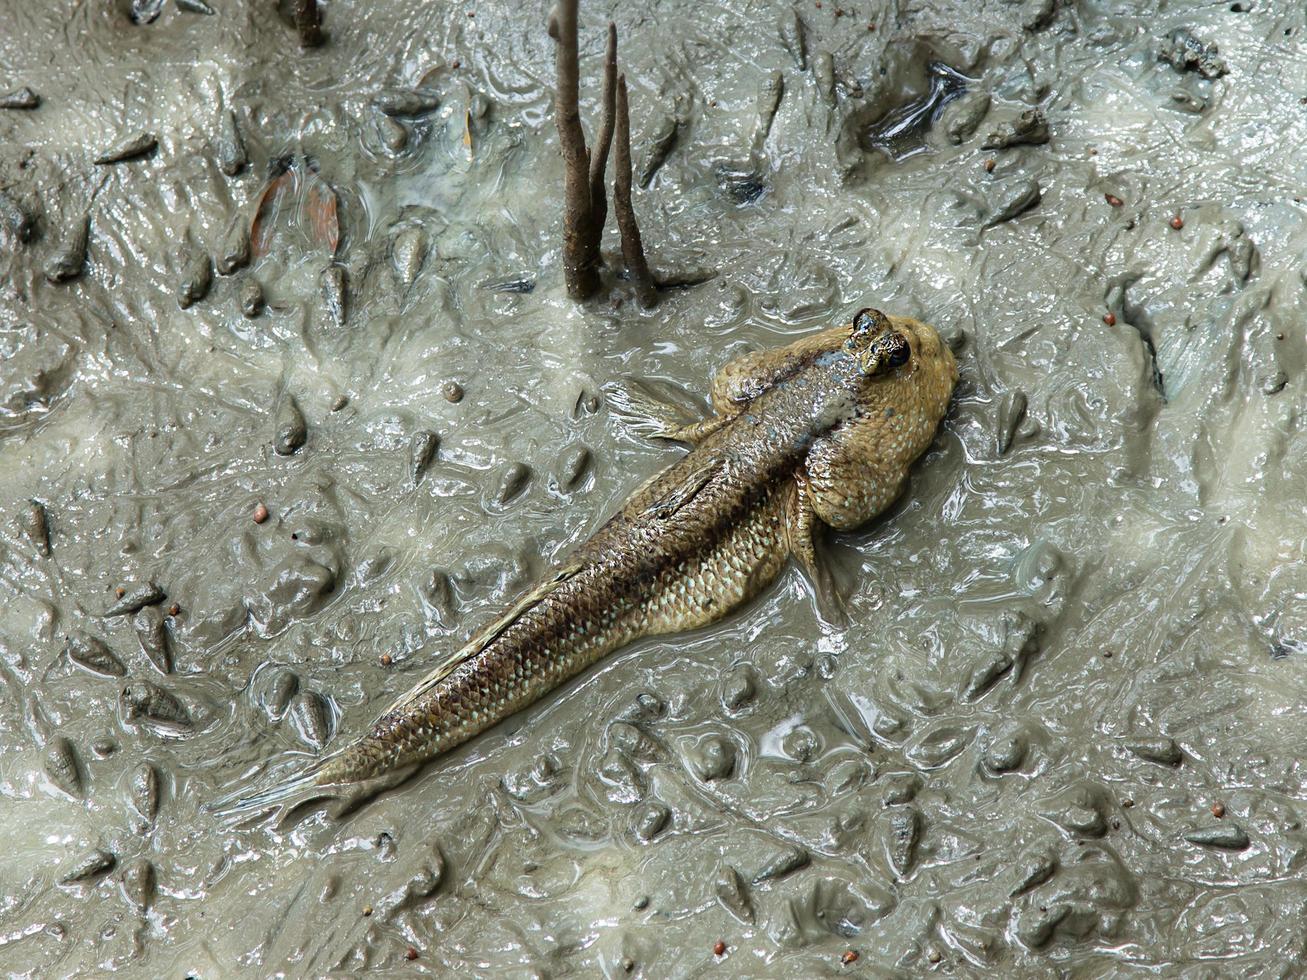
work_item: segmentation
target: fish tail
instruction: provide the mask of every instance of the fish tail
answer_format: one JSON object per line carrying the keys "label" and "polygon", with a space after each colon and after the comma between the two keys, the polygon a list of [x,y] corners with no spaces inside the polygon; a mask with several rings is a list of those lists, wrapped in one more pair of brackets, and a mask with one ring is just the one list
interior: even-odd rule
{"label": "fish tail", "polygon": [[202,806],[203,811],[229,818],[275,809],[290,809],[314,799],[336,795],[330,787],[343,781],[337,774],[340,753],[335,753],[316,762],[289,778],[276,781],[260,790],[256,781],[246,782],[227,795]]}

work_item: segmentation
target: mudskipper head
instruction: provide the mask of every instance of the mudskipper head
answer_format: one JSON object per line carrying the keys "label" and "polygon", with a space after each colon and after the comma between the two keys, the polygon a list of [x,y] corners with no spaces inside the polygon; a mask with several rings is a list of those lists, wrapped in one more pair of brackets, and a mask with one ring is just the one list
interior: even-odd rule
{"label": "mudskipper head", "polygon": [[944,416],[958,375],[956,362],[950,349],[931,326],[909,317],[889,316],[875,309],[867,308],[859,311],[853,319],[842,348],[855,359],[860,375],[858,400],[862,416],[899,417],[905,452],[914,458],[929,445],[936,427]]}

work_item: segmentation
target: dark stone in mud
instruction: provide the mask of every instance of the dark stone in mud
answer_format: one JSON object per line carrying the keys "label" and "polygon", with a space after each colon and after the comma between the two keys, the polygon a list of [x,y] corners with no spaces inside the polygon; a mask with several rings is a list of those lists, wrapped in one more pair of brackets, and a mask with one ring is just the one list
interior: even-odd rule
{"label": "dark stone in mud", "polygon": [[135,613],[146,606],[160,603],[167,595],[153,580],[128,589],[104,614],[105,617],[124,615]]}
{"label": "dark stone in mud", "polygon": [[281,402],[275,424],[274,450],[279,456],[290,456],[303,447],[307,439],[307,423],[294,397],[288,394]]}
{"label": "dark stone in mud", "polygon": [[149,908],[155,896],[156,881],[154,865],[146,858],[142,857],[134,861],[124,869],[120,882],[120,890],[129,907],[138,915],[143,915]]}
{"label": "dark stone in mud", "polygon": [[234,112],[227,110],[220,114],[220,127],[216,150],[220,170],[228,177],[235,176],[245,167],[248,161],[247,154]]}
{"label": "dark stone in mud", "polygon": [[54,284],[68,282],[80,276],[85,268],[89,235],[90,219],[89,215],[84,215],[74,223],[67,237],[47,261],[43,270],[48,281]]}
{"label": "dark stone in mud", "polygon": [[194,725],[189,713],[175,696],[149,681],[139,680],[125,685],[120,694],[120,707],[126,721],[130,723],[143,720],[167,733],[177,733],[188,730]]}
{"label": "dark stone in mud", "polygon": [[756,202],[766,190],[767,186],[762,174],[756,168],[738,169],[722,163],[717,169],[717,178],[719,185],[734,201],[738,205],[744,206]]}
{"label": "dark stone in mud", "polygon": [[618,748],[612,746],[597,766],[597,773],[601,782],[607,787],[606,794],[609,801],[621,805],[629,805],[640,801],[646,795],[647,787],[643,774],[629,758]]}
{"label": "dark stone in mud", "polygon": [[231,224],[216,263],[217,270],[220,275],[227,276],[249,264],[251,243],[248,223],[243,216],[238,215]]}
{"label": "dark stone in mud", "polygon": [[419,430],[413,434],[410,441],[409,462],[409,477],[412,485],[417,486],[420,482],[428,467],[435,457],[439,444],[439,436],[431,430]]}
{"label": "dark stone in mud", "polygon": [[1183,761],[1183,754],[1173,738],[1160,737],[1138,737],[1126,742],[1125,747],[1132,753],[1142,759],[1162,765],[1172,767],[1177,766]]}
{"label": "dark stone in mud", "polygon": [[0,96],[0,109],[23,110],[30,110],[38,108],[41,103],[41,97],[29,87],[25,86],[16,90]]}
{"label": "dark stone in mud", "polygon": [[292,699],[288,714],[292,725],[304,743],[315,750],[321,751],[330,739],[332,734],[332,724],[330,708],[325,698],[313,691],[302,691]]}
{"label": "dark stone in mud", "polygon": [[1194,71],[1206,79],[1213,80],[1228,73],[1228,66],[1219,56],[1219,49],[1215,43],[1204,43],[1186,28],[1178,28],[1170,33],[1159,45],[1158,59],[1167,63],[1179,72]]}
{"label": "dark stone in mud", "polygon": [[24,536],[42,557],[49,557],[51,550],[48,516],[45,506],[39,501],[29,500],[20,515],[20,526]]}
{"label": "dark stone in mud", "polygon": [[1236,824],[1230,823],[1218,826],[1196,830],[1184,835],[1184,839],[1188,842],[1204,846],[1229,850],[1243,850],[1249,847],[1251,842],[1245,831]]}
{"label": "dark stone in mud", "polygon": [[259,281],[251,276],[244,279],[241,284],[239,292],[239,303],[242,314],[248,319],[256,318],[263,312],[265,305],[264,293]]}
{"label": "dark stone in mud", "polygon": [[982,762],[989,771],[998,774],[1013,772],[1020,768],[1026,757],[1028,746],[1024,736],[1020,731],[1001,729],[993,733],[982,753]]}
{"label": "dark stone in mud", "polygon": [[52,738],[46,748],[43,761],[43,770],[57,788],[75,798],[80,798],[83,794],[83,782],[81,769],[74,746],[68,738],[61,735]]}
{"label": "dark stone in mud", "polygon": [[348,315],[348,289],[345,269],[333,263],[324,269],[321,276],[321,285],[325,308],[334,325],[340,328],[346,324]]}
{"label": "dark stone in mud", "polygon": [[382,114],[377,116],[377,135],[384,148],[392,155],[396,155],[402,152],[407,148],[409,140],[409,133],[406,127],[396,119],[386,115]]}
{"label": "dark stone in mud", "polygon": [[150,762],[142,762],[131,773],[128,784],[128,801],[130,806],[146,825],[152,824],[159,810],[161,798],[160,774]]}
{"label": "dark stone in mud", "polygon": [[70,865],[59,878],[59,884],[85,884],[113,870],[117,862],[115,855],[107,850],[97,848],[92,850],[79,858]]}
{"label": "dark stone in mud", "polygon": [[164,674],[170,673],[172,668],[172,654],[165,620],[162,611],[156,605],[143,608],[136,615],[133,622],[139,645],[143,653],[155,668]]}
{"label": "dark stone in mud", "polygon": [[4,191],[0,189],[0,221],[9,232],[21,243],[26,243],[32,238],[35,228],[35,220],[25,207]]}
{"label": "dark stone in mud", "polygon": [[1047,143],[1051,137],[1047,120],[1042,111],[1038,109],[1031,109],[1023,112],[1015,119],[1000,124],[989,134],[981,145],[981,149],[1003,149],[1021,145],[1041,145]]}
{"label": "dark stone in mud", "polygon": [[118,657],[114,655],[103,641],[96,637],[85,633],[76,632],[69,635],[64,650],[66,657],[71,663],[88,672],[103,677],[120,677],[126,675],[126,668]]}
{"label": "dark stone in mud", "polygon": [[177,292],[177,301],[180,309],[187,309],[207,296],[213,280],[213,265],[207,253],[196,252],[186,260]]}
{"label": "dark stone in mud", "polygon": [[727,866],[720,871],[714,886],[714,891],[722,906],[732,915],[745,924],[752,925],[756,917],[748,891],[740,875],[734,868]]}
{"label": "dark stone in mud", "polygon": [[911,870],[914,865],[922,831],[922,820],[920,812],[914,807],[908,806],[890,807],[887,818],[886,849],[890,865],[898,877],[905,877]]}
{"label": "dark stone in mud", "polygon": [[147,132],[140,132],[122,138],[112,144],[93,160],[96,165],[106,165],[133,160],[154,152],[159,144],[154,134]]}
{"label": "dark stone in mud", "polygon": [[648,801],[636,810],[633,821],[633,829],[636,837],[643,842],[648,842],[657,836],[669,823],[671,816],[671,811],[666,805],[658,801]]}
{"label": "dark stone in mud", "polygon": [[439,107],[440,101],[438,93],[429,89],[390,89],[379,92],[373,99],[374,106],[380,111],[388,116],[416,116],[428,113]]}
{"label": "dark stone in mud", "polygon": [[212,16],[217,12],[203,0],[176,0],[177,7],[181,10],[193,13]]}

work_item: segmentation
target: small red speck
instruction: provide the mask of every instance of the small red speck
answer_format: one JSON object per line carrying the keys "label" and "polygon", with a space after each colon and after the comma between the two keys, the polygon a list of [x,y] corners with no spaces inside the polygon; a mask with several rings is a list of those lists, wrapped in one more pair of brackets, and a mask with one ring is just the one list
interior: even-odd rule
{"label": "small red speck", "polygon": [[115,589],[115,594],[118,598],[122,598],[125,595],[126,589],[120,586]]}
{"label": "small red speck", "polygon": [[847,966],[855,962],[859,959],[859,954],[853,950],[846,950],[841,957],[841,965]]}
{"label": "small red speck", "polygon": [[269,517],[269,512],[267,507],[262,503],[260,503],[254,508],[253,519],[256,524],[261,524],[267,521]]}
{"label": "small red speck", "polygon": [[180,606],[176,603],[174,603],[169,606],[168,611],[168,615],[176,617],[180,612]]}
{"label": "small red speck", "polygon": [[868,31],[875,31],[876,27],[875,23],[870,23],[866,26]]}
{"label": "small red speck", "polygon": [[844,10],[838,7],[835,11],[835,17],[839,18],[844,16]]}
{"label": "small red speck", "polygon": [[406,958],[411,961],[416,960],[419,956],[418,950],[412,946],[406,948]]}
{"label": "small red speck", "polygon": [[996,164],[994,159],[990,158],[984,161],[983,165],[986,172],[992,172],[995,168]]}
{"label": "small red speck", "polygon": [[1088,155],[1093,156],[1098,155],[1098,150],[1092,147],[1087,150]]}
{"label": "small red speck", "polygon": [[452,69],[459,69],[461,66],[461,60],[455,59],[451,64]]}
{"label": "small red speck", "polygon": [[1113,652],[1110,650],[1105,650],[1102,654],[1104,658],[1110,659],[1113,655]]}
{"label": "small red speck", "polygon": [[1115,313],[1109,311],[1102,318],[1104,323],[1109,326],[1113,326],[1117,323]]}
{"label": "small red speck", "polygon": [[372,915],[373,911],[373,907],[369,905],[363,907],[362,912],[363,916],[368,917]]}
{"label": "small red speck", "polygon": [[822,9],[822,0],[816,0],[815,5],[817,9]]}
{"label": "small red speck", "polygon": [[1213,816],[1219,819],[1224,817],[1226,811],[1224,803],[1218,800],[1210,807]]}
{"label": "small red speck", "polygon": [[387,653],[380,656],[380,661],[383,666],[391,666],[393,663],[393,658],[391,654]]}
{"label": "small red speck", "polygon": [[471,18],[475,17],[475,13],[472,11],[468,11],[467,13],[467,17]]}
{"label": "small red speck", "polygon": [[1175,230],[1181,230],[1184,226],[1184,221],[1180,215],[1176,215],[1170,219],[1169,223],[1171,228]]}
{"label": "small red speck", "polygon": [[1135,804],[1133,799],[1127,799],[1122,801],[1122,806],[1125,808],[1132,808]]}
{"label": "small red speck", "polygon": [[713,947],[713,952],[714,956],[720,957],[724,955],[727,949],[727,945],[724,941],[718,940]]}
{"label": "small red speck", "polygon": [[1113,207],[1119,207],[1123,206],[1124,202],[1122,199],[1115,195],[1110,193],[1105,193],[1104,197],[1107,203]]}

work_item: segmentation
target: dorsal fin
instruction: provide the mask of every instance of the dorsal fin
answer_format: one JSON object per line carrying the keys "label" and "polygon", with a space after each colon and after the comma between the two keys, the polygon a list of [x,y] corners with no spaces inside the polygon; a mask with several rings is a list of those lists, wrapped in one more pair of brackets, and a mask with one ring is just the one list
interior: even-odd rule
{"label": "dorsal fin", "polygon": [[573,563],[558,570],[553,576],[536,586],[524,595],[496,620],[480,631],[466,644],[442,660],[412,688],[406,692],[383,712],[382,716],[388,715],[427,693],[459,666],[482,652],[525,613],[538,604],[562,583],[576,574],[582,567],[580,563]]}

